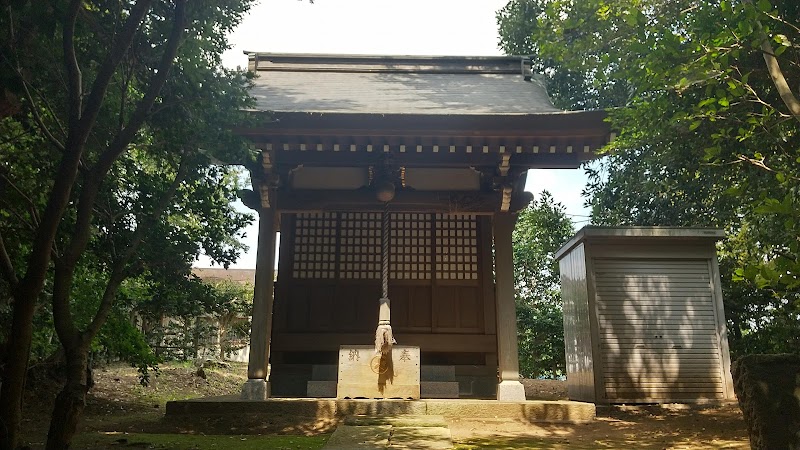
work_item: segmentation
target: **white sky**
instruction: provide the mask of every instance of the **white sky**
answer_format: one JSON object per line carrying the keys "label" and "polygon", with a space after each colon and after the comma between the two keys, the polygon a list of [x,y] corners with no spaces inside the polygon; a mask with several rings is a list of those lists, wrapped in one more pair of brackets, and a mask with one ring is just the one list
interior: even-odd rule
{"label": "white sky", "polygon": [[[508,0],[317,0],[312,4],[304,0],[262,0],[250,13],[239,27],[230,37],[232,48],[223,55],[223,64],[230,68],[247,66],[247,58],[242,51],[253,51],[283,53],[318,53],[408,55],[502,55],[497,47],[498,37],[495,14]],[[584,207],[580,194],[587,181],[581,169],[571,170],[533,170],[529,172],[526,190],[537,193],[544,189],[550,190],[556,201],[563,203],[578,229],[586,223],[588,212]],[[246,242],[250,249],[233,268],[255,268],[255,258],[258,229],[256,223],[246,230]],[[208,258],[202,257],[197,263],[198,268],[211,266]]]}

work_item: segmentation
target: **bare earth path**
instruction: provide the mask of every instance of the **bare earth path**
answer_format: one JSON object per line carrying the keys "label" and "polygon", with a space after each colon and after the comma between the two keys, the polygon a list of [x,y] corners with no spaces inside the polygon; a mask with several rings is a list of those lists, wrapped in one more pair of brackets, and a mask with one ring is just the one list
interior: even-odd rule
{"label": "bare earth path", "polygon": [[[168,364],[162,367],[161,374],[146,388],[139,386],[134,368],[115,366],[94,372],[96,384],[91,392],[81,430],[74,448],[190,448],[194,449],[219,448],[223,439],[226,450],[241,448],[321,448],[337,424],[324,421],[299,425],[281,418],[247,417],[243,416],[205,419],[193,423],[168,421],[163,418],[164,406],[167,400],[228,394],[238,391],[245,377],[245,366],[234,364],[231,368],[206,369],[206,379],[199,377],[191,365]],[[493,448],[548,449],[749,449],[745,424],[737,405],[732,404],[701,409],[680,405],[598,408],[598,420],[587,424],[533,424],[501,420],[472,420],[468,418],[448,421],[456,449]],[[50,405],[56,390],[40,384],[33,389],[37,396],[29,396],[23,435],[33,449],[42,447],[45,438]],[[524,380],[528,398],[556,399],[565,398],[564,382],[541,380]]]}

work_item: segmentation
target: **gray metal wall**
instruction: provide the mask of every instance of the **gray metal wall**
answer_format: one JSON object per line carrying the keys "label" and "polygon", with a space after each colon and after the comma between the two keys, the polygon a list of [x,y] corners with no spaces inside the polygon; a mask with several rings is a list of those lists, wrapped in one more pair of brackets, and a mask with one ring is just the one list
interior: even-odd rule
{"label": "gray metal wall", "polygon": [[571,399],[583,401],[594,401],[595,394],[591,331],[587,284],[584,245],[580,244],[560,261],[560,270],[562,290],[564,325],[566,355],[568,394]]}

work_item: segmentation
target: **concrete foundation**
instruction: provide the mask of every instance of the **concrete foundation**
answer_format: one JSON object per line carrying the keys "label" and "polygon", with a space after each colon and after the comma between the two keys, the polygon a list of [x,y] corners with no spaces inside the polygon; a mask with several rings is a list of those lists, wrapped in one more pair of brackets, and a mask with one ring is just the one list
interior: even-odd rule
{"label": "concrete foundation", "polygon": [[335,398],[337,391],[337,381],[307,381],[307,396],[314,398]]}
{"label": "concrete foundation", "polygon": [[464,418],[499,418],[524,422],[567,423],[582,423],[595,420],[595,404],[567,401],[539,401],[505,402],[490,400],[364,400],[306,399],[269,399],[265,401],[250,401],[242,400],[236,396],[224,396],[208,398],[167,402],[166,416],[199,415],[213,415],[262,414],[266,416],[283,416],[296,417],[299,422],[325,420],[341,421],[345,416],[358,415],[371,415],[384,416],[405,414],[424,415],[439,415],[447,419]]}
{"label": "concrete foundation", "polygon": [[262,401],[267,400],[270,396],[270,392],[269,383],[263,379],[248,379],[242,387],[241,396],[241,400],[258,401]]}
{"label": "concrete foundation", "polygon": [[423,381],[420,385],[420,394],[422,398],[459,399],[459,386],[458,382],[452,381]]}
{"label": "concrete foundation", "polygon": [[497,400],[503,402],[522,402],[526,400],[524,386],[518,381],[503,381],[497,385]]}

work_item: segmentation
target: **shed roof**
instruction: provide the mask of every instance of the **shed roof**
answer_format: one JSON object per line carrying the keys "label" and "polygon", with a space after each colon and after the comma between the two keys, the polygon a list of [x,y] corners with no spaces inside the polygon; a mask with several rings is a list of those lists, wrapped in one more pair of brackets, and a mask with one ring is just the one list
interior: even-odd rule
{"label": "shed roof", "polygon": [[616,240],[629,239],[652,239],[657,238],[663,240],[673,239],[678,240],[704,240],[717,241],[726,238],[723,230],[714,228],[669,227],[661,226],[640,226],[618,227],[608,227],[588,225],[582,228],[565,244],[554,254],[555,259],[559,260],[578,244],[587,240],[602,239],[612,239]]}
{"label": "shed roof", "polygon": [[530,75],[527,59],[522,57],[464,57],[333,55],[249,53],[249,69],[258,75],[251,93],[257,100],[256,109],[263,111],[389,114],[456,115],[488,115],[557,114],[563,112],[552,105],[541,79]]}

